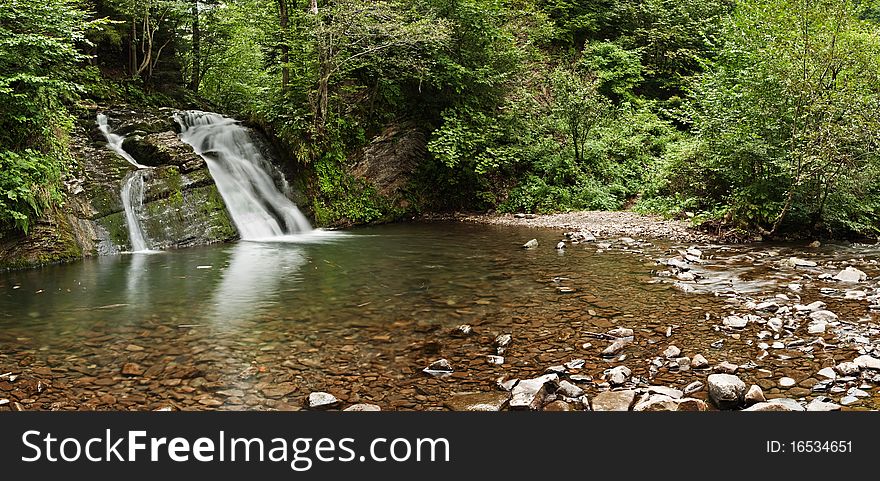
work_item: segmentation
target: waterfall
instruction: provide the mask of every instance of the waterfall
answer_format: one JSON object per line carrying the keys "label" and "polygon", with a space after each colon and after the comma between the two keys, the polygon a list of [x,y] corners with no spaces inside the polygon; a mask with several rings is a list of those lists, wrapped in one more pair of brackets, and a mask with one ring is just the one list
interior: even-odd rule
{"label": "waterfall", "polygon": [[150,252],[150,247],[148,241],[143,232],[139,218],[140,212],[143,206],[144,184],[144,176],[150,167],[140,164],[121,147],[125,137],[112,132],[108,123],[108,116],[98,113],[97,122],[99,128],[106,138],[109,148],[138,169],[130,173],[124,178],[121,193],[121,199],[123,204],[132,252]]}
{"label": "waterfall", "polygon": [[234,120],[217,114],[198,111],[176,113],[175,118],[181,127],[180,139],[191,146],[205,161],[211,174],[242,239],[249,240],[263,240],[313,231],[309,222],[292,201],[281,192],[269,172],[274,168],[261,154],[253,143],[247,130]]}
{"label": "waterfall", "polygon": [[99,129],[104,135],[108,143],[108,147],[138,169],[145,169],[150,167],[138,163],[135,159],[122,148],[122,144],[126,137],[113,133],[111,130],[108,123],[108,117],[104,114],[97,114],[97,122]]}

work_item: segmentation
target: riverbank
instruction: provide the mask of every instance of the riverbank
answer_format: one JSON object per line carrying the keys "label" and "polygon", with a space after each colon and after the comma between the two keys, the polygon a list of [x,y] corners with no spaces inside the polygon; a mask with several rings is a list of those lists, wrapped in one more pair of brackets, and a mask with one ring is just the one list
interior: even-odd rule
{"label": "riverbank", "polygon": [[629,237],[640,239],[667,239],[672,241],[701,243],[722,241],[720,236],[698,230],[688,222],[677,220],[670,220],[654,215],[641,214],[630,211],[577,211],[573,212],[540,215],[534,214],[483,214],[473,213],[452,215],[451,219],[464,222],[509,226],[562,229],[581,232],[586,230],[598,238]]}

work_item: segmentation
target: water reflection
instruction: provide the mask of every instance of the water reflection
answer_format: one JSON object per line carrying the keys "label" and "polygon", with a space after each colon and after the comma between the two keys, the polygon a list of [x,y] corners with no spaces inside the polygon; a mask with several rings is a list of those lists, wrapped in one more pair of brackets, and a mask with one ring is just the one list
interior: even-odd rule
{"label": "water reflection", "polygon": [[213,321],[240,321],[257,317],[263,308],[278,302],[280,288],[282,281],[288,282],[299,280],[298,270],[308,261],[303,248],[293,244],[248,242],[241,242],[231,248],[230,264],[224,270],[220,283],[215,290],[209,319]]}

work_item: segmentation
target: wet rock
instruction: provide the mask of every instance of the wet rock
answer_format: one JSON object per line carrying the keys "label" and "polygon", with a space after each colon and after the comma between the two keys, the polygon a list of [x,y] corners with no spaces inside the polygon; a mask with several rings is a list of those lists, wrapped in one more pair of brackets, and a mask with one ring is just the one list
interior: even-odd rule
{"label": "wet rock", "polygon": [[380,406],[374,404],[364,403],[358,403],[360,404],[355,404],[343,410],[347,412],[377,412],[381,411]]}
{"label": "wet rock", "polygon": [[700,391],[704,388],[704,384],[700,381],[695,381],[685,386],[683,391],[684,395],[690,395]]}
{"label": "wet rock", "polygon": [[496,348],[503,349],[508,347],[512,342],[512,334],[502,334],[497,336],[494,340],[494,344]]}
{"label": "wet rock", "polygon": [[634,335],[634,331],[629,328],[618,327],[607,331],[607,334],[617,338],[632,338]]}
{"label": "wet rock", "polygon": [[651,386],[647,388],[648,393],[656,394],[660,394],[668,397],[674,399],[678,399],[683,397],[684,393],[680,390],[674,388],[663,386]]}
{"label": "wet rock", "polygon": [[867,275],[862,271],[850,266],[839,272],[834,278],[836,280],[842,282],[851,283],[855,283],[863,281],[867,279]]}
{"label": "wet rock", "polygon": [[747,327],[748,322],[745,318],[738,316],[725,316],[722,321],[723,325],[728,327],[740,329]]}
{"label": "wet rock", "polygon": [[127,363],[122,366],[121,372],[123,375],[130,376],[139,376],[143,375],[145,371],[139,364],[135,363]]}
{"label": "wet rock", "polygon": [[514,379],[504,380],[501,377],[497,382],[498,387],[505,391],[511,391],[519,381],[519,379]]}
{"label": "wet rock", "polygon": [[820,412],[837,411],[841,410],[841,406],[835,403],[831,402],[830,398],[826,398],[816,398],[809,402],[806,407],[806,411]]}
{"label": "wet rock", "polygon": [[859,365],[853,362],[843,362],[837,365],[833,368],[840,374],[844,376],[848,376],[857,375],[860,371]]}
{"label": "wet rock", "polygon": [[869,355],[862,355],[857,357],[853,361],[853,363],[860,368],[867,369],[880,370],[880,359],[873,357]]}
{"label": "wet rock", "polygon": [[503,365],[505,360],[505,358],[501,356],[493,355],[487,355],[487,360],[489,364],[498,365]]}
{"label": "wet rock", "polygon": [[781,411],[786,412],[805,411],[804,407],[794,400],[785,398],[781,398],[777,399],[773,399],[769,401],[757,403],[743,410],[743,411],[760,412],[777,412]]}
{"label": "wet rock", "polygon": [[269,398],[281,398],[289,395],[296,391],[296,386],[291,383],[283,382],[281,383],[273,384],[262,388],[260,391],[263,395]]}
{"label": "wet rock", "polygon": [[474,334],[472,326],[468,324],[464,324],[457,326],[452,332],[453,337],[468,337]]}
{"label": "wet rock", "polygon": [[845,396],[840,399],[840,404],[844,406],[849,406],[853,404],[859,403],[859,399],[853,396]]}
{"label": "wet rock", "polygon": [[329,393],[323,392],[313,392],[308,395],[307,404],[310,409],[324,409],[334,407],[340,402],[336,397]]}
{"label": "wet rock", "polygon": [[803,259],[795,257],[790,257],[787,262],[793,267],[815,267],[818,265],[816,262]]}
{"label": "wet rock", "polygon": [[[809,334],[820,334],[825,332],[827,327],[827,322],[814,322],[809,323],[807,330]],[[822,310],[818,312],[823,312]],[[823,311],[826,312],[828,311]]]}
{"label": "wet rock", "polygon": [[486,392],[484,393],[471,393],[454,395],[445,401],[445,406],[453,411],[482,412],[488,412],[501,411],[512,395],[506,392]]}
{"label": "wet rock", "polygon": [[685,356],[686,357],[679,357],[675,358],[670,361],[670,368],[674,368],[676,367],[681,371],[687,371],[690,369],[691,359]]}
{"label": "wet rock", "polygon": [[832,368],[827,367],[818,371],[818,375],[831,380],[834,380],[837,376],[834,369]]}
{"label": "wet rock", "polygon": [[636,391],[632,390],[623,390],[621,391],[605,391],[598,394],[592,399],[592,407],[593,411],[628,411],[632,405],[636,395]]}
{"label": "wet rock", "polygon": [[855,387],[851,387],[847,392],[847,395],[859,398],[869,397],[870,395],[869,393],[865,391]]}
{"label": "wet rock", "polygon": [[539,246],[539,242],[535,239],[531,239],[521,246],[526,249],[531,249],[535,248]]}
{"label": "wet rock", "polygon": [[796,381],[793,379],[789,377],[783,377],[779,379],[779,385],[784,388],[787,388],[792,387],[796,385]]}
{"label": "wet rock", "polygon": [[453,370],[448,360],[444,359],[440,359],[435,361],[423,370],[425,373],[435,377],[442,377],[450,375],[453,371]]}
{"label": "wet rock", "polygon": [[585,364],[585,360],[583,359],[574,359],[564,364],[564,367],[568,370],[574,370],[583,368]]}
{"label": "wet rock", "polygon": [[700,354],[696,354],[691,360],[691,367],[695,369],[700,369],[709,367],[709,362],[704,356]]}
{"label": "wet rock", "polygon": [[707,411],[708,407],[706,403],[700,399],[690,398],[675,399],[661,394],[655,394],[639,402],[633,407],[633,411],[655,412],[662,411]]}
{"label": "wet rock", "polygon": [[688,293],[694,292],[696,290],[692,285],[682,282],[675,282],[673,285],[674,287],[683,292]]}
{"label": "wet rock", "polygon": [[739,366],[735,364],[731,363],[727,361],[724,361],[715,366],[714,371],[719,373],[732,374],[736,372],[739,368]]}
{"label": "wet rock", "polygon": [[747,404],[753,404],[766,401],[765,396],[760,386],[753,384],[746,393],[744,399]]}
{"label": "wet rock", "polygon": [[548,384],[557,382],[559,378],[557,374],[548,374],[532,379],[522,380],[513,387],[509,403],[510,409],[525,409],[536,410],[540,409],[548,390]]}
{"label": "wet rock", "polygon": [[545,405],[542,410],[549,412],[565,412],[572,411],[571,406],[567,402],[560,400],[555,400]]}
{"label": "wet rock", "polygon": [[826,323],[832,322],[837,320],[838,316],[834,313],[830,311],[826,310],[818,310],[813,312],[809,315],[810,319],[815,322]]}
{"label": "wet rock", "polygon": [[560,380],[557,389],[556,393],[569,398],[578,398],[583,395],[585,391],[571,382],[564,380]]}
{"label": "wet rock", "polygon": [[821,301],[816,301],[807,305],[796,304],[794,307],[795,310],[799,312],[809,311],[810,312],[817,311],[822,309],[827,305]]}
{"label": "wet rock", "polygon": [[631,370],[625,366],[617,366],[611,369],[605,371],[606,377],[612,386],[618,386],[624,384],[629,378],[632,374]]}
{"label": "wet rock", "polygon": [[681,351],[677,346],[673,345],[669,345],[664,351],[663,353],[666,358],[673,358],[678,357],[681,353]]}
{"label": "wet rock", "polygon": [[714,404],[721,409],[730,409],[738,407],[743,404],[746,390],[745,384],[739,377],[729,374],[714,374],[707,376],[709,396]]}
{"label": "wet rock", "polygon": [[562,294],[569,294],[576,293],[577,289],[569,287],[561,286],[557,287],[556,288],[557,293]]}
{"label": "wet rock", "polygon": [[556,246],[556,249],[559,250],[564,250],[566,247],[566,245],[564,241],[560,241]]}
{"label": "wet rock", "polygon": [[619,338],[614,340],[611,344],[604,349],[601,354],[604,357],[613,357],[617,355],[620,351],[624,349],[626,345],[630,343],[630,338]]}
{"label": "wet rock", "polygon": [[570,375],[569,378],[572,381],[576,383],[587,383],[592,381],[592,376],[588,375],[582,375],[578,374],[580,375]]}

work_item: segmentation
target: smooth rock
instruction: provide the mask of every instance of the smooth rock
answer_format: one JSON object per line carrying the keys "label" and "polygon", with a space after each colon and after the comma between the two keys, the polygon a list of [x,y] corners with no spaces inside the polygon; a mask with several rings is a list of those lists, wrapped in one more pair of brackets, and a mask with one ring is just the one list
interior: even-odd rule
{"label": "smooth rock", "polygon": [[634,331],[629,328],[618,327],[607,331],[607,334],[617,338],[632,338],[634,335]]}
{"label": "smooth rock", "polygon": [[329,393],[323,392],[311,392],[308,397],[308,407],[314,409],[329,408],[334,406],[340,402],[336,397]]}
{"label": "smooth rock", "polygon": [[121,372],[123,375],[130,376],[139,376],[143,375],[145,371],[139,364],[135,363],[127,363],[122,366]]}
{"label": "smooth rock", "polygon": [[816,310],[818,311],[811,312],[809,316],[813,321],[818,322],[827,323],[832,322],[838,320],[838,316],[834,313],[830,311],[826,310]]}
{"label": "smooth rock", "polygon": [[545,405],[542,410],[548,412],[567,412],[572,411],[571,406],[566,402],[562,400],[555,400]]}
{"label": "smooth rock", "polygon": [[743,410],[743,411],[758,412],[798,412],[806,410],[797,401],[790,399],[780,398],[778,399],[773,399],[769,401],[757,403]]}
{"label": "smooth rock", "polygon": [[766,401],[765,396],[760,386],[753,384],[746,393],[744,399],[747,404],[753,404]]}
{"label": "smooth rock", "polygon": [[859,399],[853,396],[845,396],[840,399],[840,404],[844,406],[848,406],[859,402]]}
{"label": "smooth rock", "polygon": [[747,327],[748,322],[745,318],[738,316],[727,316],[723,318],[722,322],[725,326],[739,329]]}
{"label": "smooth rock", "polygon": [[564,250],[566,247],[566,245],[564,241],[561,241],[557,243],[556,248],[558,250]]}
{"label": "smooth rock", "polygon": [[467,324],[463,324],[456,327],[452,332],[453,336],[458,337],[467,337],[473,335],[474,333],[472,326]]}
{"label": "smooth rock", "polygon": [[343,410],[349,412],[377,412],[382,410],[378,405],[366,403],[358,403],[360,404],[355,404]]}
{"label": "smooth rock", "polygon": [[632,372],[628,367],[624,366],[617,366],[610,369],[605,372],[607,378],[612,386],[618,386],[624,384],[628,380],[632,373]]}
{"label": "smooth rock", "polygon": [[605,391],[598,394],[592,399],[592,407],[593,411],[628,411],[632,405],[636,395],[636,391],[632,390],[623,390],[621,391]]}
{"label": "smooth rock", "polygon": [[444,359],[440,359],[435,361],[423,370],[423,372],[436,377],[442,377],[451,374],[453,370],[448,360]]}
{"label": "smooth rock", "polygon": [[501,410],[511,397],[511,394],[506,392],[487,392],[483,393],[470,393],[453,395],[443,403],[449,409],[453,411],[480,412],[493,412]]}
{"label": "smooth rock", "polygon": [[608,346],[602,351],[601,355],[604,357],[614,357],[630,343],[630,338],[617,338]]}
{"label": "smooth rock", "polygon": [[695,381],[685,386],[683,391],[684,395],[690,395],[700,391],[704,388],[703,382],[699,381]]}
{"label": "smooth rock", "polygon": [[675,282],[673,285],[674,287],[683,292],[688,293],[694,292],[696,290],[692,285],[682,282]]}
{"label": "smooth rock", "polygon": [[746,390],[745,384],[739,377],[729,374],[713,374],[708,376],[708,389],[710,398],[715,405],[721,409],[730,409],[738,407],[743,404]]}
{"label": "smooth rock", "polygon": [[510,409],[521,409],[540,410],[547,392],[547,383],[557,383],[559,378],[557,374],[547,374],[536,378],[523,380],[514,386],[511,392],[512,396],[509,402]]}
{"label": "smooth rock", "polygon": [[583,395],[585,392],[583,389],[570,382],[565,380],[558,381],[558,384],[556,393],[569,398],[577,398]]}
{"label": "smooth rock", "polygon": [[837,377],[837,375],[834,369],[829,367],[827,367],[820,370],[819,370],[817,374],[825,378],[833,380]]}
{"label": "smooth rock", "polygon": [[854,364],[863,369],[867,369],[880,370],[880,359],[873,357],[869,355],[863,355],[856,357],[853,361]]}
{"label": "smooth rock", "polygon": [[796,381],[792,378],[788,377],[783,377],[779,379],[779,385],[784,388],[788,388],[796,385]]}
{"label": "smooth rock", "polygon": [[709,366],[709,362],[704,356],[700,354],[696,354],[691,360],[691,367],[695,369],[700,369],[705,368]]}
{"label": "smooth rock", "polygon": [[715,372],[723,373],[728,374],[732,374],[736,372],[739,368],[739,366],[727,361],[723,361],[714,367]]}
{"label": "smooth rock", "polygon": [[839,272],[833,279],[837,280],[841,282],[851,283],[855,283],[866,280],[867,276],[864,272],[860,270],[850,266]]}
{"label": "smooth rock", "polygon": [[683,397],[684,393],[680,390],[671,387],[663,386],[651,386],[647,388],[648,393],[656,394],[660,394],[668,397],[674,399],[678,399]]}
{"label": "smooth rock", "polygon": [[787,260],[789,264],[794,267],[815,267],[818,265],[816,262],[803,259],[795,257],[792,257]]}
{"label": "smooth rock", "polygon": [[535,239],[531,239],[521,246],[526,249],[530,249],[535,248],[539,246],[539,242]]}
{"label": "smooth rock", "polygon": [[839,411],[842,407],[836,403],[830,402],[819,398],[815,398],[806,405],[806,411],[818,412]]}
{"label": "smooth rock", "polygon": [[489,364],[498,365],[503,365],[505,360],[506,359],[502,356],[492,355],[487,355],[487,360]]}
{"label": "smooth rock", "polygon": [[676,346],[674,345],[670,345],[665,349],[663,353],[666,358],[673,358],[677,357],[681,354],[681,350]]}
{"label": "smooth rock", "polygon": [[843,362],[837,365],[833,368],[840,374],[844,376],[848,376],[857,375],[860,371],[859,365],[853,362]]}

